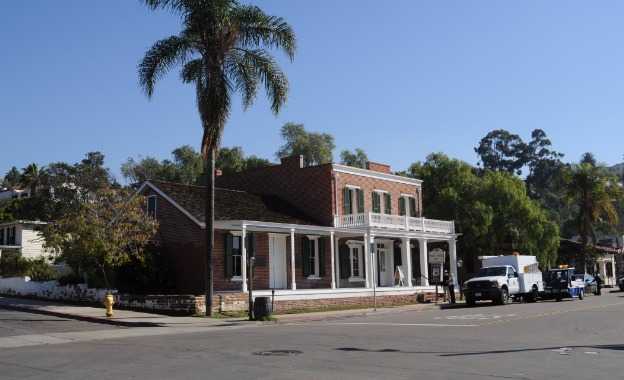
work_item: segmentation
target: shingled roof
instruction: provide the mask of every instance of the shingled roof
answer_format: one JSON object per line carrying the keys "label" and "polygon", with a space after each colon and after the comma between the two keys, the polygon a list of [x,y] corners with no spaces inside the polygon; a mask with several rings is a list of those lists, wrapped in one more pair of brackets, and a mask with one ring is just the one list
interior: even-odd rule
{"label": "shingled roof", "polygon": [[[317,225],[318,223],[291,204],[276,196],[253,194],[243,191],[220,188],[215,188],[215,220],[242,220],[309,225]],[[164,193],[202,223],[205,222],[205,187],[160,181],[148,181],[154,186]]]}

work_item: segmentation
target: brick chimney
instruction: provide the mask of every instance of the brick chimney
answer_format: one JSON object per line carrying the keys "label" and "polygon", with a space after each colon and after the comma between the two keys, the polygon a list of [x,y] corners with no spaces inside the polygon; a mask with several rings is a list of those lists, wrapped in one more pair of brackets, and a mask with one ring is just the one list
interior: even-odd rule
{"label": "brick chimney", "polygon": [[366,164],[366,168],[369,170],[379,172],[390,174],[391,174],[391,169],[390,165],[386,164],[377,163],[368,161]]}
{"label": "brick chimney", "polygon": [[304,162],[303,155],[294,155],[296,156],[292,156],[284,157],[280,158],[281,164],[281,166],[286,168],[293,169],[300,169],[304,167]]}

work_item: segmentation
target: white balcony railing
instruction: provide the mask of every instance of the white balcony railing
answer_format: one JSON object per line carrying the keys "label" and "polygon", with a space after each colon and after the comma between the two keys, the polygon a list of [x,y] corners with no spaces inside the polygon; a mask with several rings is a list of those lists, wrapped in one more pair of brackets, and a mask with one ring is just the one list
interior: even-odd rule
{"label": "white balcony railing", "polygon": [[414,217],[375,213],[361,213],[357,214],[340,215],[335,217],[334,226],[346,228],[355,227],[368,227],[383,228],[412,231],[440,233],[455,233],[454,221],[448,221],[428,219],[420,217]]}

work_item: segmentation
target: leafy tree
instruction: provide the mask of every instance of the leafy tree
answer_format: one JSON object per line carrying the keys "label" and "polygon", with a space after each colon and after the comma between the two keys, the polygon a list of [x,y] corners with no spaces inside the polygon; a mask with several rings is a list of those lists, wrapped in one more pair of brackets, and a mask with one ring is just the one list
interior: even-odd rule
{"label": "leafy tree", "polygon": [[160,161],[152,157],[146,157],[137,161],[130,157],[121,167],[122,176],[132,183],[139,183],[148,180],[158,180],[183,183],[186,184],[194,184],[200,181],[203,171],[203,161],[200,153],[187,144],[172,151],[173,161],[167,159]]}
{"label": "leafy tree", "polygon": [[481,140],[475,151],[480,157],[483,168],[487,170],[502,171],[512,173],[521,174],[521,170],[527,163],[527,156],[528,146],[519,136],[502,129],[498,129],[490,132]]}
{"label": "leafy tree", "polygon": [[179,34],[158,41],[148,50],[139,66],[139,81],[148,98],[153,95],[155,83],[176,66],[182,66],[181,75],[182,82],[195,85],[198,109],[203,129],[202,148],[206,174],[206,255],[207,275],[206,310],[210,315],[212,302],[212,253],[214,246],[214,168],[216,154],[222,133],[230,113],[233,92],[241,92],[244,108],[249,107],[255,99],[259,85],[263,85],[274,113],[278,113],[286,99],[288,88],[287,78],[267,49],[281,49],[292,61],[296,48],[295,35],[290,25],[283,18],[267,15],[259,7],[243,5],[234,0],[192,1],[184,0],[142,0],[151,10],[166,9],[181,17],[182,30]]}
{"label": "leafy tree", "polygon": [[32,163],[22,170],[22,173],[20,177],[20,183],[24,188],[28,188],[30,192],[30,196],[35,196],[37,192],[38,187],[41,185],[43,173],[35,163]]}
{"label": "leafy tree", "polygon": [[515,251],[536,255],[543,265],[554,264],[559,240],[558,226],[550,221],[547,215],[538,205],[527,196],[524,184],[521,180],[505,172],[486,171],[479,176],[477,170],[466,163],[455,159],[451,159],[442,153],[428,155],[426,162],[413,164],[408,171],[409,175],[423,180],[427,185],[423,187],[423,199],[428,217],[455,221],[456,229],[463,236],[458,240],[460,254],[469,266],[468,270],[474,270],[478,256],[497,254]]}
{"label": "leafy tree", "polygon": [[216,167],[221,170],[222,170],[223,174],[230,174],[240,172],[246,170],[270,165],[270,161],[258,157],[254,155],[246,157],[241,147],[236,147],[228,148],[224,147],[219,149],[219,151],[216,162]]}
{"label": "leafy tree", "polygon": [[18,169],[14,166],[6,173],[6,174],[3,179],[2,183],[2,187],[13,188],[18,187],[21,182],[21,175]]}
{"label": "leafy tree", "polygon": [[317,165],[332,162],[333,158],[333,151],[335,147],[334,138],[330,134],[324,133],[307,132],[303,124],[287,123],[281,127],[281,133],[284,143],[277,152],[276,155],[279,158],[297,155],[302,155],[306,166]]}
{"label": "leafy tree", "polygon": [[53,223],[46,226],[42,231],[45,238],[45,247],[60,253],[59,260],[66,262],[76,273],[82,273],[101,274],[107,288],[110,288],[109,274],[112,270],[129,262],[133,259],[139,260],[143,259],[144,249],[156,232],[157,222],[144,212],[145,198],[134,194],[133,190],[125,189],[117,189],[111,187],[98,190],[90,195],[88,202],[83,202],[77,209],[67,213]]}
{"label": "leafy tree", "polygon": [[574,225],[584,248],[577,258],[577,265],[581,268],[585,268],[586,260],[591,258],[592,250],[589,244],[597,242],[597,229],[610,229],[619,222],[616,204],[622,197],[621,190],[615,177],[609,174],[605,168],[597,165],[593,155],[585,153],[580,163],[572,168],[571,178],[567,188],[567,198],[574,208],[575,212],[574,219]]}
{"label": "leafy tree", "polygon": [[366,165],[369,160],[367,155],[364,150],[360,149],[361,148],[357,148],[352,152],[348,150],[343,150],[340,155],[341,160],[341,164],[356,167],[362,168],[366,168]]}

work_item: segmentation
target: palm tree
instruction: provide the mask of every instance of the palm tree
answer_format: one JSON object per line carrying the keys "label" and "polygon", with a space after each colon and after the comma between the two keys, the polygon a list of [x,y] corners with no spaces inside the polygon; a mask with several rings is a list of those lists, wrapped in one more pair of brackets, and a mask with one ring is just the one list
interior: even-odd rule
{"label": "palm tree", "polygon": [[24,186],[25,188],[29,188],[31,197],[35,196],[37,189],[42,182],[43,172],[35,163],[32,163],[26,167],[22,169],[22,173],[20,177],[20,185]]}
{"label": "palm tree", "polygon": [[587,251],[591,251],[590,242],[596,243],[596,228],[601,224],[614,225],[618,223],[618,215],[614,201],[619,191],[615,182],[610,180],[602,168],[595,165],[593,161],[584,159],[574,168],[568,186],[567,197],[576,207],[576,216],[575,220],[576,228],[581,240],[582,249],[577,258],[577,265],[585,270]]}
{"label": "palm tree", "polygon": [[206,253],[206,314],[210,316],[212,307],[212,255],[214,244],[214,169],[215,156],[225,124],[230,114],[232,95],[237,92],[241,94],[244,108],[249,107],[255,99],[259,85],[263,85],[270,102],[272,111],[277,114],[286,100],[288,88],[287,78],[271,55],[269,49],[281,49],[292,61],[296,48],[295,35],[290,25],[283,18],[267,15],[258,7],[239,4],[236,0],[140,0],[153,10],[166,9],[181,17],[183,29],[179,34],[157,41],[146,53],[138,68],[139,82],[148,97],[153,95],[155,83],[177,65],[181,67],[180,77],[182,82],[195,85],[197,105],[203,129],[203,135],[201,144],[207,180],[205,209]]}

